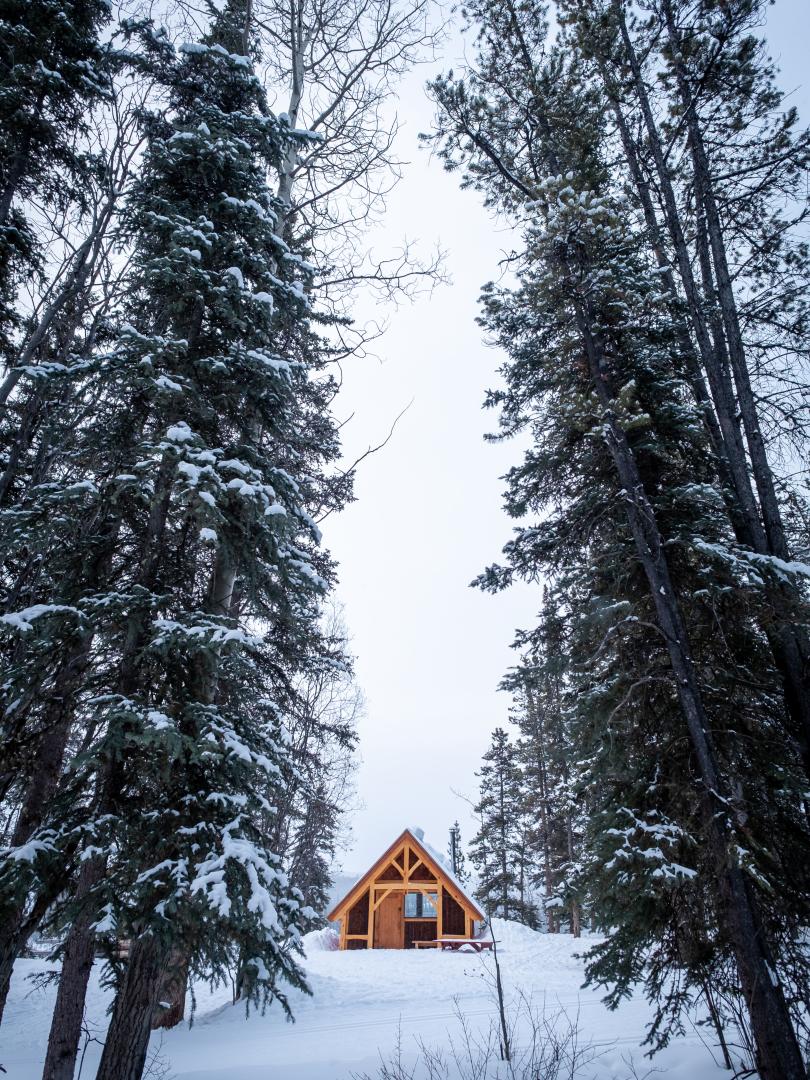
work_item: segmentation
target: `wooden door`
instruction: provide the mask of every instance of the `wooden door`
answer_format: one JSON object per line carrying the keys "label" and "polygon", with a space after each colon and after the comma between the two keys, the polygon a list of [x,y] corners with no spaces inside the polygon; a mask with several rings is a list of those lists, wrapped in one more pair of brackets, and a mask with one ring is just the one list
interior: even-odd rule
{"label": "wooden door", "polygon": [[399,891],[388,894],[377,909],[374,915],[374,948],[391,949],[402,949],[404,944],[403,937],[403,893]]}

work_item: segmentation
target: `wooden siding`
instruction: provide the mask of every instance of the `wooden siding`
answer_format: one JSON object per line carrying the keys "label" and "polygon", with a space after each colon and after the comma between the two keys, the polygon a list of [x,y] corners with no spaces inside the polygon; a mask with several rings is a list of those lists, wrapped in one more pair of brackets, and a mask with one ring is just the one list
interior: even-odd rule
{"label": "wooden siding", "polygon": [[413,881],[428,882],[435,883],[437,879],[435,875],[423,864],[420,863],[412,868],[410,878]]}
{"label": "wooden siding", "polygon": [[466,930],[465,911],[449,892],[443,891],[442,900],[442,912],[443,932],[444,936],[466,936]]}
{"label": "wooden siding", "polygon": [[406,949],[414,947],[414,942],[419,941],[433,941],[437,936],[437,920],[425,919],[406,919],[404,925],[404,946]]}
{"label": "wooden siding", "polygon": [[351,935],[358,934],[366,934],[367,930],[369,911],[369,893],[368,889],[357,901],[348,912],[348,919],[347,934]]}
{"label": "wooden siding", "polygon": [[403,874],[399,867],[392,864],[383,870],[381,874],[379,874],[376,880],[383,881],[390,881],[388,880],[401,881],[403,878]]}

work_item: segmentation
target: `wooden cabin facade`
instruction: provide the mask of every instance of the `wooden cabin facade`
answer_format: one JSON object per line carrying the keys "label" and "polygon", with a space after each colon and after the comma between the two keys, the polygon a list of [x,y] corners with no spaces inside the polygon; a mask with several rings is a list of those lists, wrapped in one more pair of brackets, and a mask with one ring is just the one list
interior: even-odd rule
{"label": "wooden cabin facade", "polygon": [[417,941],[433,941],[440,938],[473,938],[477,924],[486,917],[466,895],[458,882],[424,844],[421,830],[406,829],[380,858],[328,915],[330,921],[340,920],[340,949],[393,949],[412,948]]}

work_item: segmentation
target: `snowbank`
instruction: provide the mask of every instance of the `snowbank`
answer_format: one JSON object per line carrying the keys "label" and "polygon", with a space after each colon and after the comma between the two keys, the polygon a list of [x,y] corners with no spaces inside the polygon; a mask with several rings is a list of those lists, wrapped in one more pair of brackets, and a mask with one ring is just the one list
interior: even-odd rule
{"label": "snowbank", "polygon": [[336,951],[339,947],[339,932],[330,925],[322,929],[312,931],[302,937],[302,941],[306,955],[309,956],[317,952],[328,951]]}

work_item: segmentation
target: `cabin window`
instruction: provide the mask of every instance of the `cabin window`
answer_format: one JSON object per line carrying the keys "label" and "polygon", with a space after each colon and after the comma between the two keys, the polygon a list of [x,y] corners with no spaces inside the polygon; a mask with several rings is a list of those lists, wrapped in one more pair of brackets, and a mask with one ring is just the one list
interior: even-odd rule
{"label": "cabin window", "polygon": [[404,918],[430,918],[432,919],[437,917],[437,898],[436,894],[427,895],[421,892],[407,892],[405,898]]}

